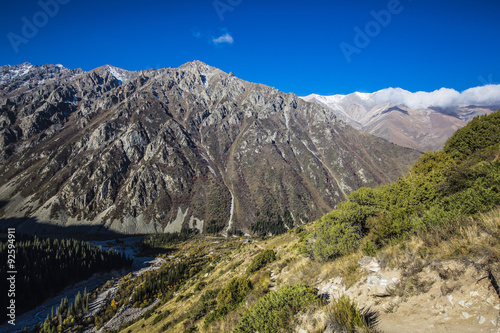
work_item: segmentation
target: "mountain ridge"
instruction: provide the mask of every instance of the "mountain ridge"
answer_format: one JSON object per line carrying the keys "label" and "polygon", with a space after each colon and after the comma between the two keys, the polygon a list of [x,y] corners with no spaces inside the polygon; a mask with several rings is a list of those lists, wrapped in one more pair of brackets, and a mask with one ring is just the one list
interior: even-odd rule
{"label": "mountain ridge", "polygon": [[[2,151],[0,158],[0,199],[8,202],[0,211],[3,218],[30,217],[60,225],[95,224],[120,232],[175,232],[184,227],[197,229],[201,232],[229,232],[280,233],[295,225],[307,222],[330,210],[352,190],[362,186],[376,186],[390,181],[405,171],[420,154],[358,131],[340,121],[326,108],[302,101],[295,94],[286,94],[268,86],[243,80],[195,60],[176,68],[130,72],[105,65],[89,71],[71,70],[52,65],[29,67],[25,75],[0,88],[0,144]],[[0,70],[4,77],[7,69],[4,65]]]}

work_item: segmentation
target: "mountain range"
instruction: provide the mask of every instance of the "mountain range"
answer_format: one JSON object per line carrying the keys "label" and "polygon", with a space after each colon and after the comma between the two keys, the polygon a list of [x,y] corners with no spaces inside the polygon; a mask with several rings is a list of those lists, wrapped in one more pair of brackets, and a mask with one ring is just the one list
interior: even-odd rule
{"label": "mountain range", "polygon": [[61,65],[22,65],[0,67],[0,217],[6,220],[14,218],[20,228],[36,230],[26,219],[62,226],[85,225],[126,233],[176,232],[186,227],[209,233],[280,233],[296,225],[311,221],[334,208],[349,192],[362,186],[375,187],[395,179],[407,170],[420,155],[417,151],[401,147],[357,130],[340,120],[327,108],[261,84],[247,82],[201,62],[194,61],[175,68],[140,71],[128,71],[107,65],[88,71],[68,69]]}
{"label": "mountain range", "polygon": [[455,90],[442,88],[433,92],[418,92],[414,93],[398,88],[390,88],[371,93],[363,93],[357,92],[347,95],[340,95],[324,96],[313,94],[303,97],[304,100],[317,103],[328,108],[340,119],[358,129],[385,139],[396,144],[422,151],[435,151],[441,149],[448,138],[458,129],[464,127],[474,116],[492,113],[500,108],[500,85],[487,85],[482,87],[472,88],[460,93]]}

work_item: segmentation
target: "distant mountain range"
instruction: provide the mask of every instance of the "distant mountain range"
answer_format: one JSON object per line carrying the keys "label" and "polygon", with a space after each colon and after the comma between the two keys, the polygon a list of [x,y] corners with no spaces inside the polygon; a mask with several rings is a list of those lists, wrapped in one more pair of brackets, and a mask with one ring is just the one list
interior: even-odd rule
{"label": "distant mountain range", "polygon": [[228,234],[232,232],[279,233],[296,225],[314,220],[335,207],[349,192],[362,186],[377,186],[395,179],[406,171],[421,154],[417,151],[401,147],[355,129],[339,120],[329,108],[302,100],[293,94],[286,94],[268,86],[247,82],[195,60],[180,67],[134,72],[107,65],[89,71],[71,70],[61,65],[35,65],[0,66],[0,217],[4,223],[15,221],[22,230],[37,231],[38,225],[28,224],[28,219],[60,226],[85,225],[127,233],[173,232],[185,227],[196,228],[203,232]]}
{"label": "distant mountain range", "polygon": [[490,113],[496,111],[500,108],[500,85],[489,85],[481,87],[472,88],[460,93],[452,89],[441,89],[430,93],[424,92],[413,93],[399,88],[391,88],[378,91],[374,93],[361,93],[357,92],[347,95],[322,96],[314,94],[302,98],[310,102],[315,102],[330,109],[338,117],[354,127],[402,146],[408,147],[422,151],[441,149],[448,138],[458,129],[462,127],[475,116]]}

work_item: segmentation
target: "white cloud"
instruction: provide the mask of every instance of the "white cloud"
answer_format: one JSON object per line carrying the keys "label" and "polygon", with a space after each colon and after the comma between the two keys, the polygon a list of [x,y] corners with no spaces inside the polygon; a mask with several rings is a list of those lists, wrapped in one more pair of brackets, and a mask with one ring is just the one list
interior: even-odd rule
{"label": "white cloud", "polygon": [[413,93],[399,88],[390,88],[381,90],[372,94],[373,101],[377,104],[390,103],[406,105],[408,107],[417,109],[422,108],[427,108],[432,106],[437,107],[447,107],[457,105],[495,105],[500,104],[500,85],[488,85],[480,87],[471,88],[460,93],[453,89],[444,88],[431,92],[425,92],[421,91]]}
{"label": "white cloud", "polygon": [[479,105],[488,104],[500,104],[500,85],[494,85],[489,85],[483,86],[481,87],[471,88],[465,91],[461,94],[462,100],[463,98],[462,104],[481,104]]}
{"label": "white cloud", "polygon": [[225,34],[219,37],[212,40],[213,43],[216,44],[226,43],[233,44],[234,40],[232,36],[228,33],[225,33]]}

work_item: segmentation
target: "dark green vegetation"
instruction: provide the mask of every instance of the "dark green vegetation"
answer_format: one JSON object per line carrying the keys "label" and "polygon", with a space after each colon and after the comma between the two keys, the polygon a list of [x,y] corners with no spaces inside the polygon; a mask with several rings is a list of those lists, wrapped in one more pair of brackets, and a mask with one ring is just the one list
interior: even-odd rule
{"label": "dark green vegetation", "polygon": [[256,221],[250,227],[251,231],[255,234],[261,237],[265,237],[269,234],[276,235],[282,234],[293,227],[294,225],[293,219],[288,209],[285,209],[282,213],[277,205],[276,200],[271,197],[263,199],[264,203],[256,214]]}
{"label": "dark green vegetation", "polygon": [[66,329],[71,329],[72,332],[83,329],[83,325],[75,325],[76,322],[82,321],[84,316],[88,311],[88,302],[89,296],[85,290],[82,295],[79,291],[71,305],[67,298],[62,299],[60,304],[55,311],[55,313],[53,308],[50,314],[39,328],[39,332],[44,333],[49,333],[60,332]]}
{"label": "dark green vegetation", "polygon": [[229,310],[233,310],[244,300],[246,296],[252,288],[252,283],[247,279],[242,277],[238,277],[231,280],[225,287],[221,289],[217,295],[217,308],[226,308]]}
{"label": "dark green vegetation", "polygon": [[318,289],[304,284],[295,284],[297,285],[286,286],[275,292],[272,292],[264,296],[246,311],[234,330],[235,333],[250,333],[254,332],[269,333],[284,331],[291,331],[291,323],[294,315],[306,306],[318,302]]}
{"label": "dark green vegetation", "polygon": [[225,317],[228,313],[237,309],[245,299],[248,293],[252,290],[252,286],[251,282],[247,279],[242,277],[233,278],[233,279],[217,293],[216,300],[216,306],[214,310],[208,314],[205,320],[205,327],[214,321]]}
{"label": "dark green vegetation", "polygon": [[230,214],[230,207],[231,197],[230,193],[227,188],[219,183],[212,181],[210,187],[210,191],[208,196],[207,211],[206,219],[208,222],[205,231],[210,234],[216,234],[222,231],[227,221],[227,219]]}
{"label": "dark green vegetation", "polygon": [[443,150],[448,154],[454,158],[461,158],[472,155],[475,152],[500,142],[500,131],[498,130],[500,127],[500,112],[496,112],[488,116],[480,116],[473,119],[466,127],[455,132],[448,140],[445,145]]}
{"label": "dark green vegetation", "polygon": [[446,144],[444,151],[426,153],[421,157],[404,177],[400,177],[396,182],[375,189],[363,188],[351,193],[345,202],[339,204],[337,209],[321,218],[316,224],[314,236],[315,242],[313,250],[316,258],[326,260],[353,252],[361,245],[364,253],[373,256],[378,248],[406,239],[410,236],[429,229],[441,228],[462,218],[489,211],[500,204],[500,111],[488,116],[477,117],[468,125],[454,134]]}
{"label": "dark green vegetation", "polygon": [[261,252],[255,257],[254,257],[252,262],[249,267],[248,265],[247,271],[246,269],[247,274],[251,274],[259,270],[269,263],[274,261],[276,258],[274,251],[269,249],[266,249]]}
{"label": "dark green vegetation", "polygon": [[153,302],[154,299],[158,297],[170,297],[185,280],[198,273],[208,261],[197,258],[193,259],[187,259],[180,262],[164,265],[159,269],[155,271],[146,273],[137,278],[136,283],[140,285],[135,290],[132,296],[131,301],[134,306],[144,306]]}
{"label": "dark green vegetation", "polygon": [[141,243],[141,247],[145,250],[156,249],[163,248],[167,246],[171,246],[185,241],[196,234],[198,230],[183,228],[180,232],[176,233],[154,234],[147,235],[142,239]]}
{"label": "dark green vegetation", "polygon": [[[16,279],[16,309],[18,314],[28,310],[43,302],[47,298],[55,295],[69,285],[88,278],[97,272],[102,272],[124,268],[132,264],[132,260],[113,250],[106,251],[88,243],[71,239],[59,239],[39,238],[35,236],[34,238],[27,238],[16,243],[16,268],[17,272]],[[0,259],[2,263],[7,263],[7,246],[3,241],[0,245]],[[0,290],[8,290],[7,280],[2,278]],[[6,276],[6,265],[0,265],[0,276]],[[7,298],[2,297],[1,305],[6,307]]]}
{"label": "dark green vegetation", "polygon": [[188,317],[191,321],[196,321],[202,318],[208,314],[211,310],[217,308],[217,296],[220,290],[221,289],[210,289],[205,292],[200,298],[196,305],[192,309]]}

